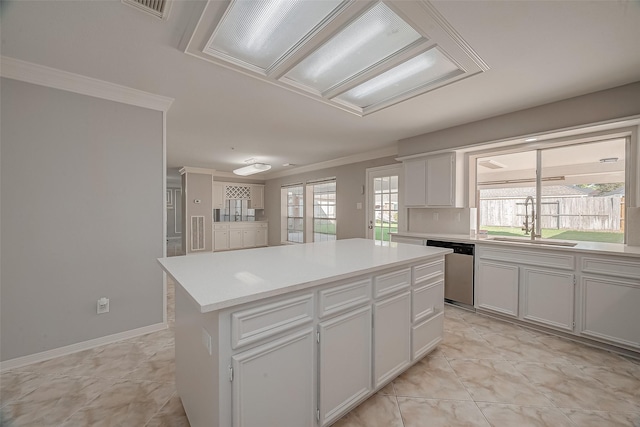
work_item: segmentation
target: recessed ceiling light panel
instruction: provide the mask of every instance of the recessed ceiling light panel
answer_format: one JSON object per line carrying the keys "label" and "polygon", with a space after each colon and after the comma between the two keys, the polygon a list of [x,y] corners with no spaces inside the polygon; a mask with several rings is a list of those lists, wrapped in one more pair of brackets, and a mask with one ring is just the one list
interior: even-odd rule
{"label": "recessed ceiling light panel", "polygon": [[301,62],[285,75],[285,78],[311,88],[320,93],[324,92],[396,53],[417,41],[423,38],[418,32],[383,3],[378,3],[362,15]]}
{"label": "recessed ceiling light panel", "polygon": [[388,100],[404,95],[410,96],[410,92],[438,82],[439,80],[451,77],[462,72],[457,65],[450,60],[435,47],[405,62],[354,88],[335,98],[336,100],[365,109]]}
{"label": "recessed ceiling light panel", "polygon": [[343,1],[339,0],[306,1],[300,0],[272,0],[266,1],[244,0],[234,0],[230,5],[225,15],[208,42],[204,52],[218,57],[254,67],[265,72],[302,40],[317,26],[335,11]]}

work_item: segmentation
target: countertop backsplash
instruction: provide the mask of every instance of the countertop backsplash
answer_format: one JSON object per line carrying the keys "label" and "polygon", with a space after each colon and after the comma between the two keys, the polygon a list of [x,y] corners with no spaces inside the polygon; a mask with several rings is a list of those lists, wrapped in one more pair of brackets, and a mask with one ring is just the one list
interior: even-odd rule
{"label": "countertop backsplash", "polygon": [[476,226],[476,214],[477,210],[474,208],[409,208],[408,231],[420,233],[440,233],[463,234],[475,234]]}

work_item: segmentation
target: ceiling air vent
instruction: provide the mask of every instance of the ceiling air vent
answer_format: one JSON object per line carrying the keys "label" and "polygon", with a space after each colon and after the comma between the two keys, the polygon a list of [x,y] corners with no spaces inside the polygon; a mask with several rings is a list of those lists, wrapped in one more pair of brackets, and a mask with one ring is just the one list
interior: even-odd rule
{"label": "ceiling air vent", "polygon": [[167,19],[169,12],[171,3],[170,0],[122,0],[122,3],[134,7],[139,10],[143,11],[163,20]]}

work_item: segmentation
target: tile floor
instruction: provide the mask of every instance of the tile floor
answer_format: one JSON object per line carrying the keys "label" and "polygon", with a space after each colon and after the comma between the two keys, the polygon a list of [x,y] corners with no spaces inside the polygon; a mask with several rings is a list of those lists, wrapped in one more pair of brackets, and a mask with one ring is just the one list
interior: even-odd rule
{"label": "tile floor", "polygon": [[[589,347],[447,306],[445,312],[445,339],[437,349],[379,392],[336,423],[334,427],[359,427],[550,426],[554,427],[573,426],[587,427],[628,426],[640,427],[640,361]],[[173,289],[169,286],[169,329],[5,372],[0,377],[0,425],[9,427],[36,426],[154,426],[180,427],[189,426],[174,384]]]}

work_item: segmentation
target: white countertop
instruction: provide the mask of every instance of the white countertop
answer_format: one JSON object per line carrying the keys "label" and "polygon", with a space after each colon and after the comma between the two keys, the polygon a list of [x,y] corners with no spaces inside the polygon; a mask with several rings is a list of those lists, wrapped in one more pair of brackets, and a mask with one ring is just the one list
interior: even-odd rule
{"label": "white countertop", "polygon": [[423,239],[448,241],[455,242],[479,244],[504,245],[504,246],[561,251],[569,251],[586,252],[594,254],[640,257],[640,246],[630,246],[622,244],[576,241],[571,241],[578,244],[573,247],[534,244],[499,241],[477,237],[472,237],[467,234],[448,234],[428,233],[406,232],[390,233],[402,237],[409,237]]}
{"label": "white countertop", "polygon": [[203,313],[311,287],[371,272],[450,253],[450,249],[393,243],[388,246],[376,245],[373,240],[361,239],[349,239],[328,242],[280,246],[234,251],[200,254],[158,259],[161,265],[177,284],[184,288]]}

